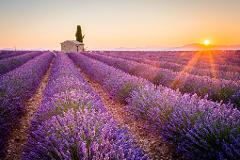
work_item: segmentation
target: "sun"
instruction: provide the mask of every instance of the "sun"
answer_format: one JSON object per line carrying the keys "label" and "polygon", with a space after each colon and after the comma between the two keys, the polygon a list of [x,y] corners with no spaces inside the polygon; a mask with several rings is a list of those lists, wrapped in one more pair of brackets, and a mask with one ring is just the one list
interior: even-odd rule
{"label": "sun", "polygon": [[203,41],[203,43],[206,47],[207,46],[211,44],[210,40],[207,39]]}

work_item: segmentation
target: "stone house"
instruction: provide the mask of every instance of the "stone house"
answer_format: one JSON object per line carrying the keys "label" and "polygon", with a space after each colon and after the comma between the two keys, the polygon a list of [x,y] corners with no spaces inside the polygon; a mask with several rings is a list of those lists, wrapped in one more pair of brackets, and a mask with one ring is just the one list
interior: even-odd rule
{"label": "stone house", "polygon": [[67,40],[65,41],[59,44],[61,44],[61,51],[64,52],[80,52],[84,51],[84,44],[74,40]]}

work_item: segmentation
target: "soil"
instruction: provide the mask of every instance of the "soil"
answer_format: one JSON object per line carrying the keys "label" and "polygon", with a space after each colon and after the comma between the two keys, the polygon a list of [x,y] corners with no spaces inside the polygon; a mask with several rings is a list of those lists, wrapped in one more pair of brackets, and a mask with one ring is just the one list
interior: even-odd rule
{"label": "soil", "polygon": [[90,85],[93,89],[101,98],[107,110],[118,123],[127,127],[133,136],[134,139],[139,147],[140,147],[149,155],[151,159],[158,160],[172,160],[181,159],[176,157],[173,150],[171,146],[162,140],[161,138],[151,134],[147,130],[143,128],[144,124],[144,122],[137,121],[132,118],[133,116],[124,109],[125,105],[116,100],[112,98],[104,88],[99,84],[93,80],[86,74],[80,69],[79,69],[82,75],[85,79]]}
{"label": "soil", "polygon": [[[154,135],[146,130],[146,129],[142,127],[146,125],[143,121],[139,121],[133,120],[133,116],[123,108],[126,106],[117,100],[111,97],[107,91],[98,83],[93,80],[86,74],[80,69],[79,69],[85,79],[93,89],[101,98],[105,106],[108,111],[117,122],[121,125],[127,127],[133,137],[135,141],[137,146],[141,147],[149,156],[151,159],[158,160],[177,160],[182,159],[175,154],[171,146],[165,142],[158,136]],[[34,114],[38,108],[41,102],[44,90],[47,84],[52,64],[51,64],[48,70],[44,76],[36,92],[31,99],[26,102],[26,113],[22,116],[18,125],[13,131],[8,142],[7,149],[7,154],[5,160],[16,160],[21,159],[21,155],[23,150],[24,144],[26,143],[28,135],[30,124]]]}
{"label": "soil", "polygon": [[35,93],[25,104],[26,110],[25,114],[20,118],[20,122],[13,130],[8,141],[7,147],[7,151],[6,155],[5,160],[20,160],[23,149],[23,147],[27,140],[29,128],[34,114],[38,108],[41,102],[43,94],[43,92],[47,84],[51,69],[52,63],[51,63],[47,71],[43,77],[40,84]]}

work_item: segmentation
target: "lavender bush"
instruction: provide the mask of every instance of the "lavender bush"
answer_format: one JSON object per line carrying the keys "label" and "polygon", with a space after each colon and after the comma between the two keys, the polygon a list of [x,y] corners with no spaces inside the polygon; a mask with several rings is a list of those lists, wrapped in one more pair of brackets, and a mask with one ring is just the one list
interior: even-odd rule
{"label": "lavender bush", "polygon": [[152,62],[159,67],[159,65],[163,66],[163,69],[166,63],[172,63],[175,69],[177,69],[177,67],[182,68],[181,66],[187,66],[190,62],[194,60],[194,66],[198,69],[203,69],[205,70],[211,68],[211,67],[221,71],[222,72],[233,72],[237,73],[240,72],[239,59],[239,51],[200,51],[202,52],[194,51],[141,51],[98,51],[100,52],[95,51],[94,53],[96,53],[113,56],[118,57],[124,57],[141,59],[140,61],[144,60],[145,62],[149,61],[147,62],[153,63]]}
{"label": "lavender bush", "polygon": [[[239,134],[240,123],[239,119],[240,115],[240,110],[234,109],[232,105],[223,104],[207,100],[207,98],[202,99],[196,95],[182,94],[178,91],[173,90],[162,86],[157,87],[147,81],[144,83],[137,83],[141,86],[130,91],[130,93],[126,100],[127,104],[126,109],[132,113],[135,116],[136,120],[140,119],[146,121],[147,125],[146,128],[150,130],[154,134],[164,138],[167,141],[175,145],[178,152],[183,154],[186,158],[193,159],[239,159]],[[72,53],[68,55],[89,75],[111,93],[117,93],[121,88],[117,83],[127,82],[128,77],[130,77],[137,80],[138,79],[112,67],[82,55]],[[116,99],[118,94],[112,94]]]}
{"label": "lavender bush", "polygon": [[231,101],[233,104],[237,104],[239,111],[240,109],[240,90],[235,93],[235,94],[231,96]]}
{"label": "lavender bush", "polygon": [[2,51],[2,53],[0,53],[0,60],[7,58],[13,57],[16,56],[25,54],[30,52],[32,51]]}
{"label": "lavender bush", "polygon": [[28,61],[36,57],[37,56],[43,54],[40,52],[31,52],[26,54],[25,54],[12,57],[1,60],[0,61],[0,75],[2,75],[22,65]]}
{"label": "lavender bush", "polygon": [[144,64],[135,62],[120,58],[116,58],[99,55],[91,53],[92,54],[85,54],[88,56],[101,61],[107,64],[120,69],[124,71],[133,75],[141,77],[151,81],[156,83],[154,84],[161,84],[165,86],[169,87],[173,89],[179,89],[181,92],[194,94],[197,93],[198,95],[203,97],[207,95],[209,96],[209,98],[215,101],[220,101],[229,102],[232,95],[234,95],[240,88],[239,82],[232,81],[228,80],[224,80],[212,79],[206,76],[200,76],[183,73],[173,72],[169,70],[154,67]]}
{"label": "lavender bush", "polygon": [[240,113],[238,110],[231,109],[227,109],[223,107],[218,107],[213,110],[210,114],[206,114],[200,122],[195,124],[192,128],[188,130],[183,139],[180,143],[178,147],[179,151],[180,151],[190,158],[201,159],[227,159],[236,160],[240,158],[240,147],[239,143],[240,129],[240,119],[239,121]]}
{"label": "lavender bush", "polygon": [[[107,65],[98,61],[88,58],[87,57],[83,55],[69,54],[69,55],[73,60],[76,64],[77,64],[93,79],[103,85],[103,87],[107,89],[113,97],[118,97],[123,103],[129,95],[130,95],[131,91],[137,89],[138,87],[151,83],[146,80],[132,76],[123,72],[119,72],[119,70],[115,68],[107,66]],[[83,60],[80,59],[82,58]]]}
{"label": "lavender bush", "polygon": [[4,59],[4,55],[5,56],[13,52],[14,51],[8,51],[0,50],[0,60],[1,60],[3,56]]}
{"label": "lavender bush", "polygon": [[238,110],[226,105],[212,102],[205,99],[200,99],[196,95],[192,96],[186,94],[182,95],[180,93],[174,94],[174,92],[168,89],[158,89],[147,86],[131,93],[132,95],[128,100],[129,104],[128,109],[134,114],[136,118],[144,119],[148,121],[149,128],[155,132],[158,131],[161,136],[168,141],[176,145],[179,152],[184,154],[187,157],[191,159],[239,159],[239,147],[236,142],[237,142],[240,132],[239,133],[240,121],[239,122],[240,112]]}
{"label": "lavender bush", "polygon": [[25,101],[31,97],[34,93],[38,86],[40,82],[42,77],[47,70],[50,63],[53,57],[51,53],[48,52],[31,60],[20,67],[0,77],[0,157],[3,157],[4,154],[5,144],[13,126],[17,124],[20,116],[24,113],[24,105]]}
{"label": "lavender bush", "polygon": [[46,89],[45,89],[43,101],[32,122],[31,130],[23,155],[23,159],[84,159],[88,160],[111,159],[148,159],[147,155],[144,155],[142,150],[134,146],[133,140],[127,130],[119,126],[107,112],[100,99],[80,75],[78,70],[67,56],[63,54],[58,54],[53,65],[49,82]]}
{"label": "lavender bush", "polygon": [[[194,63],[193,66],[187,66],[188,64],[185,64],[177,63],[182,60],[180,56],[176,60],[171,54],[169,55],[168,56],[171,61],[168,61],[165,59],[159,58],[159,60],[153,59],[149,59],[144,56],[139,56],[139,54],[135,55],[132,55],[131,52],[124,52],[124,54],[112,53],[107,52],[101,53],[97,52],[95,53],[101,55],[99,54],[107,55],[118,58],[123,58],[128,60],[132,60],[137,62],[146,64],[161,68],[169,69],[176,72],[183,72],[201,76],[208,76],[212,78],[224,79],[231,80],[239,81],[240,77],[239,71],[238,67],[236,67],[229,65],[224,64],[224,67],[223,65],[211,64],[214,62],[206,62],[206,64],[197,65],[200,61],[201,63],[203,59],[200,56],[195,65]],[[188,59],[188,63],[192,60]],[[230,68],[228,69],[226,71],[226,68]],[[173,59],[176,61],[172,61]],[[154,53],[157,54],[159,53]],[[196,55],[198,54],[197,52]]]}

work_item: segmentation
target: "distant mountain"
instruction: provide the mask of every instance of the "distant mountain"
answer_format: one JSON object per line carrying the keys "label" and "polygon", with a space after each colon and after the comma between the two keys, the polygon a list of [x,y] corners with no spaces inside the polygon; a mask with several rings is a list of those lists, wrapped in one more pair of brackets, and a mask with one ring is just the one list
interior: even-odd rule
{"label": "distant mountain", "polygon": [[212,45],[206,46],[202,44],[196,43],[192,43],[194,44],[190,44],[179,47],[173,48],[169,50],[184,51],[190,51],[205,50],[240,50],[240,45]]}

